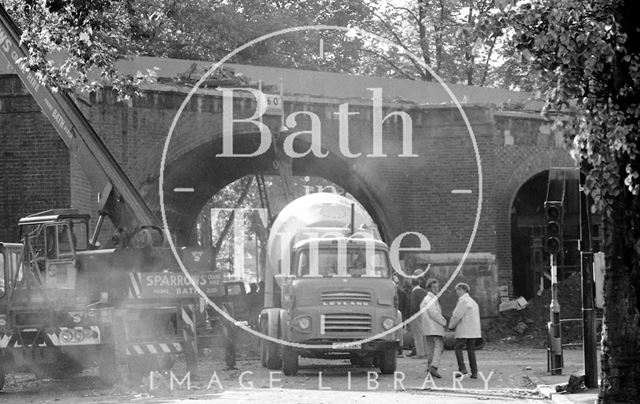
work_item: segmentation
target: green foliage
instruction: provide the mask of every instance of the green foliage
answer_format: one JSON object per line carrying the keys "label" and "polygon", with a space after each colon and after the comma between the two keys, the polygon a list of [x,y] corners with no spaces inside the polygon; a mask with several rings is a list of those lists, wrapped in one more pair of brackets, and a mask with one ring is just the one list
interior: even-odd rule
{"label": "green foliage", "polygon": [[640,114],[638,86],[640,79],[639,63],[640,55],[627,47],[627,37],[616,16],[618,1],[591,1],[563,0],[525,3],[507,11],[503,18],[512,28],[511,40],[517,44],[517,49],[529,62],[532,69],[540,73],[541,84],[549,90],[549,109],[561,112],[563,118],[557,121],[556,130],[561,130],[573,144],[576,158],[588,171],[587,190],[595,202],[594,207],[600,211],[610,209],[615,198],[624,193],[635,199],[640,195],[638,148],[638,118]]}
{"label": "green foliage", "polygon": [[559,113],[562,118],[557,120],[556,130],[562,131],[571,143],[575,158],[587,175],[585,189],[592,198],[595,210],[603,212],[605,220],[605,249],[607,260],[604,290],[605,298],[601,361],[602,377],[599,402],[635,402],[640,392],[640,376],[636,354],[640,349],[640,193],[638,147],[640,140],[638,122],[640,114],[640,32],[637,20],[640,10],[637,2],[618,0],[565,0],[520,3],[508,10],[498,22],[512,29],[512,41],[534,70],[540,72],[542,87],[548,89],[549,107]]}
{"label": "green foliage", "polygon": [[[486,86],[512,85],[526,76],[522,74],[518,76],[514,67],[515,61],[509,57],[504,56],[510,52],[503,40],[504,32],[490,22],[499,10],[494,1],[482,0],[442,0],[436,1],[415,0],[387,2],[376,8],[377,26],[375,31],[401,45],[402,49],[411,52],[420,58],[419,62],[429,65],[435,73],[449,83]],[[378,60],[372,60],[373,73],[429,81],[434,79],[428,70],[415,60],[398,58],[398,54],[380,54]],[[505,72],[510,73],[506,81],[502,77]],[[389,71],[390,65],[395,70]]]}
{"label": "green foliage", "polygon": [[40,80],[55,89],[61,88],[65,89],[72,88],[82,91],[88,91],[109,82],[124,93],[131,93],[145,80],[145,76],[135,77],[122,77],[114,70],[114,64],[132,45],[130,31],[130,11],[128,2],[122,1],[92,0],[87,1],[37,0],[22,1],[18,0],[6,0],[2,2],[22,32],[21,41],[29,50],[29,58],[20,62],[36,73]]}
{"label": "green foliage", "polygon": [[[280,1],[235,0],[223,2],[207,0],[193,0],[177,2],[172,0],[145,0],[135,2],[136,14],[135,25],[137,51],[142,54],[188,59],[218,60],[239,46],[262,35],[290,27],[321,24],[346,26],[353,23],[367,21],[368,9],[358,1]],[[337,36],[324,32],[323,36],[329,53],[333,58],[320,60],[317,56],[320,36],[314,33],[289,34],[268,40],[241,53],[233,62],[277,66],[318,69],[323,67],[335,70],[347,69],[356,62],[356,49],[348,43],[343,43]],[[331,53],[332,48],[341,44],[340,52]]]}
{"label": "green foliage", "polygon": [[[390,47],[369,38],[347,37],[341,32],[324,30],[290,33],[269,39],[238,54],[231,62],[240,63],[429,80],[434,79],[421,63],[425,63],[447,82],[529,89],[534,81],[518,60],[511,57],[515,51],[504,40],[504,31],[489,23],[500,11],[494,0],[462,0],[369,2],[364,0],[284,0],[270,1],[246,0],[28,0],[1,0],[23,31],[23,43],[28,46],[31,56],[25,63],[45,82],[55,87],[85,91],[110,83],[122,96],[132,94],[140,83],[152,78],[153,72],[141,72],[138,77],[121,77],[113,68],[117,60],[132,54],[215,61],[252,39],[286,28],[319,24],[355,27],[387,38],[399,46]],[[415,54],[419,60],[406,56],[409,52]],[[319,51],[321,39],[324,52],[321,57]]]}
{"label": "green foliage", "polygon": [[[368,8],[358,1],[345,2],[330,0],[277,1],[239,0],[219,1],[211,0],[34,0],[1,0],[22,32],[22,41],[29,49],[30,57],[23,61],[42,81],[54,87],[85,92],[109,84],[122,96],[131,95],[142,82],[151,79],[153,72],[141,72],[138,77],[121,77],[114,67],[117,60],[133,54],[213,61],[220,59],[236,48],[259,36],[289,27],[321,24],[347,26],[354,23],[363,24],[369,19]],[[231,62],[276,66],[351,72],[359,62],[359,41],[345,40],[342,34],[326,31],[321,33],[309,31],[288,34],[267,40],[242,52]],[[320,58],[317,52],[321,36],[324,42],[325,58]]]}

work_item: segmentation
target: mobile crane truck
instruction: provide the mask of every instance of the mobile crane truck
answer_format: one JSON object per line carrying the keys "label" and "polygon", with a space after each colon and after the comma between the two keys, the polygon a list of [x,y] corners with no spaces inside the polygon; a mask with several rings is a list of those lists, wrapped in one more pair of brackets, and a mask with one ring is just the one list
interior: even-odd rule
{"label": "mobile crane truck", "polygon": [[[74,374],[97,363],[100,377],[108,383],[114,382],[118,373],[117,362],[128,365],[130,370],[136,373],[171,367],[177,354],[187,353],[189,362],[194,362],[196,351],[185,345],[200,337],[202,345],[203,339],[196,327],[195,293],[186,277],[176,269],[178,264],[168,250],[159,248],[89,249],[88,216],[71,209],[56,209],[22,218],[19,223],[23,244],[0,242],[0,387],[9,371],[31,371],[39,377],[60,378]],[[220,296],[224,294],[220,273],[215,271],[199,272],[193,271],[199,285],[209,296]],[[188,336],[184,335],[185,328],[192,333]]]}
{"label": "mobile crane truck", "polygon": [[396,354],[400,344],[400,331],[386,332],[403,321],[397,307],[396,288],[392,278],[388,246],[380,240],[374,224],[365,210],[348,198],[333,193],[314,193],[294,200],[279,213],[270,230],[267,246],[267,273],[265,281],[265,307],[259,317],[260,330],[264,334],[289,344],[265,340],[261,341],[261,364],[270,369],[281,368],[286,376],[297,373],[299,357],[350,359],[355,366],[373,362],[385,375],[396,370]]}
{"label": "mobile crane truck", "polygon": [[[97,210],[100,214],[94,232],[89,236],[89,216],[70,209],[50,210],[23,218],[19,223],[23,243],[0,243],[0,390],[8,371],[28,369],[39,375],[64,376],[98,361],[101,378],[112,383],[117,375],[123,376],[119,366],[125,364],[134,372],[170,367],[175,354],[185,354],[189,371],[196,372],[198,349],[207,346],[233,343],[233,326],[212,310],[206,309],[186,278],[179,270],[171,251],[163,247],[163,231],[157,218],[94,130],[66,92],[55,92],[40,83],[35,73],[21,67],[20,60],[28,57],[28,51],[20,42],[20,33],[2,5],[0,5],[0,51],[10,63],[83,170],[99,196]],[[207,252],[185,249],[182,253],[191,274],[208,296],[215,298],[225,295],[221,275],[203,257]],[[107,216],[120,236],[118,249],[98,249],[99,235]],[[235,364],[234,353],[226,356],[228,367]],[[226,304],[223,309],[231,313],[233,308]]]}

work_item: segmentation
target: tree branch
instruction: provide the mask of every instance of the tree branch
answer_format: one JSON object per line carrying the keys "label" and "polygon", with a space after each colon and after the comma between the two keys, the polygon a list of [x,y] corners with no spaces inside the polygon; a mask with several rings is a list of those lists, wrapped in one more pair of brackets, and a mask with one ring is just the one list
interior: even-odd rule
{"label": "tree branch", "polygon": [[[413,53],[404,42],[402,38],[398,35],[390,24],[386,21],[376,12],[372,11],[373,15],[380,20],[380,21],[386,28],[391,35],[395,38],[396,44],[403,48],[403,49],[409,53]],[[424,70],[419,64],[410,57],[409,58],[416,69],[419,73],[422,78],[426,80],[428,76],[425,75]]]}
{"label": "tree branch", "polygon": [[485,84],[489,68],[489,64],[494,48],[497,38],[493,37],[490,48],[487,55],[485,62],[483,75],[480,84],[480,86],[484,86]]}
{"label": "tree branch", "polygon": [[418,4],[419,14],[420,19],[418,23],[419,35],[419,42],[422,53],[423,59],[426,65],[431,65],[430,53],[426,28],[424,21],[426,18],[426,14],[427,0],[418,0]]}
{"label": "tree branch", "polygon": [[393,9],[406,11],[417,23],[420,23],[418,16],[416,16],[414,12],[408,8],[399,6],[389,5],[389,7],[393,8]]}
{"label": "tree branch", "polygon": [[399,73],[405,77],[412,80],[415,80],[415,77],[406,72],[402,68],[397,65],[389,58],[377,52],[373,51],[369,49],[361,48],[360,50],[371,54],[380,58],[390,65],[393,68]]}

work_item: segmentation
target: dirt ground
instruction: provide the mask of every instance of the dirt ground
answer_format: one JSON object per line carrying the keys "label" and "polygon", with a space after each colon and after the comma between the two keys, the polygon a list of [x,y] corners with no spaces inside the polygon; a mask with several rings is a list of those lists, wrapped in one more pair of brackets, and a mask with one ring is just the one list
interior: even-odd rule
{"label": "dirt ground", "polygon": [[[271,394],[276,390],[283,390],[292,394],[296,391],[310,391],[310,403],[317,394],[331,391],[376,393],[391,392],[398,394],[478,394],[488,397],[528,399],[544,399],[543,395],[536,389],[546,375],[546,350],[501,343],[489,343],[477,354],[481,378],[474,380],[464,378],[456,384],[453,373],[457,368],[454,351],[445,351],[440,367],[441,379],[427,377],[425,360],[399,357],[396,375],[380,375],[375,368],[353,368],[347,360],[334,361],[302,359],[299,373],[295,376],[285,376],[279,371],[271,371],[261,368],[258,357],[242,355],[235,370],[226,370],[221,351],[212,350],[209,357],[201,361],[198,375],[185,379],[186,371],[183,362],[178,361],[171,372],[163,374],[155,373],[151,382],[149,375],[138,379],[125,379],[110,388],[99,383],[96,369],[85,370],[81,375],[67,380],[37,379],[33,375],[25,373],[8,375],[5,389],[0,395],[0,402],[45,403],[60,402],[67,403],[168,402],[203,399],[210,396],[230,395],[239,399],[241,394],[250,402],[254,394]],[[565,376],[582,369],[582,350],[565,350]]]}

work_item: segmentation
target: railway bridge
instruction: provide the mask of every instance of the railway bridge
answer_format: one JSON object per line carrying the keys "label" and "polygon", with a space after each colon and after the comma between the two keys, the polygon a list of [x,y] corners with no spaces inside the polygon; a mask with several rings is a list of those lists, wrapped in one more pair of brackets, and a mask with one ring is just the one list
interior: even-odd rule
{"label": "railway bridge", "polygon": [[[440,84],[243,65],[225,66],[251,85],[252,92],[234,90],[234,98],[224,98],[231,88],[200,88],[184,103],[192,88],[179,78],[195,64],[191,61],[140,57],[120,63],[120,70],[131,73],[154,68],[159,80],[145,88],[141,97],[119,102],[108,89],[75,100],[152,208],[159,212],[160,160],[167,136],[176,121],[167,150],[163,189],[169,225],[182,243],[189,243],[198,215],[213,195],[232,182],[247,175],[279,173],[275,164],[284,164],[293,176],[321,177],[336,184],[355,197],[370,213],[387,243],[396,240],[402,245],[401,262],[407,272],[430,265],[433,275],[443,280],[461,266],[457,281],[468,281],[485,317],[496,315],[501,299],[519,296],[532,297],[544,272],[545,261],[540,242],[544,226],[543,204],[548,170],[553,167],[574,165],[561,139],[539,113],[540,105],[527,94],[495,89],[449,85],[458,105]],[[92,213],[99,190],[91,189],[88,180],[17,77],[5,69],[0,77],[0,135],[2,143],[0,178],[4,192],[0,196],[0,234],[5,241],[17,241],[16,219],[32,212],[69,205]],[[258,118],[256,96],[261,89],[266,93],[282,92],[283,108],[275,114],[268,110]],[[445,293],[442,299],[445,310],[455,302],[455,293]]]}

